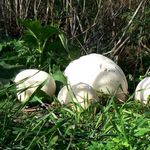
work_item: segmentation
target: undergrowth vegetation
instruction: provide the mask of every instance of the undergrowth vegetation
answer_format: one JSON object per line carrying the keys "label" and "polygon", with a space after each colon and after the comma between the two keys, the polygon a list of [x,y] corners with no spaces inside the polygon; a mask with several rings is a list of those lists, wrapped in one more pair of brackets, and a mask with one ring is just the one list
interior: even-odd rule
{"label": "undergrowth vegetation", "polygon": [[108,150],[115,149],[113,150],[128,149],[141,149],[150,150],[150,143],[149,145],[150,138],[150,116],[150,105],[144,106],[140,103],[136,101],[133,101],[132,95],[127,102],[123,104],[117,104],[114,97],[109,98],[106,105],[102,105],[98,102],[93,104],[86,110],[78,111],[72,110],[66,106],[61,106],[58,102],[56,98],[53,98],[54,101],[52,105],[45,104],[38,107],[36,106],[28,108],[24,105],[20,103],[16,100],[15,93],[15,89],[13,84],[8,84],[0,90],[1,101],[0,106],[0,115],[1,113],[0,122],[1,129],[0,136],[0,149],[60,149],[84,149],[91,150],[104,149]]}
{"label": "undergrowth vegetation", "polygon": [[[2,12],[0,19],[0,112],[0,149],[7,150],[25,149],[54,150],[125,150],[150,150],[150,104],[145,105],[139,102],[134,100],[134,93],[136,85],[140,80],[149,75],[150,71],[150,33],[149,25],[150,21],[150,2],[146,0],[131,0],[127,1],[101,0],[92,1],[88,0],[75,0],[39,1],[33,0],[32,2],[29,0],[24,1],[20,0],[1,0],[0,5],[0,12]],[[94,103],[86,110],[82,110],[78,111],[71,109],[67,106],[63,106],[58,102],[57,97],[58,92],[62,86],[66,84],[66,79],[63,74],[63,72],[68,63],[84,54],[89,54],[93,52],[103,54],[113,59],[122,69],[125,73],[129,84],[129,96],[127,101],[122,104],[116,102],[115,96],[107,97],[103,96],[99,99],[105,103],[98,102]],[[57,85],[57,89],[56,93],[53,97],[49,97],[51,103],[38,103],[31,105],[28,103],[23,104],[18,101],[16,95],[16,87],[14,83],[14,77],[19,71],[30,68],[35,68],[43,70],[49,73],[52,73]]]}

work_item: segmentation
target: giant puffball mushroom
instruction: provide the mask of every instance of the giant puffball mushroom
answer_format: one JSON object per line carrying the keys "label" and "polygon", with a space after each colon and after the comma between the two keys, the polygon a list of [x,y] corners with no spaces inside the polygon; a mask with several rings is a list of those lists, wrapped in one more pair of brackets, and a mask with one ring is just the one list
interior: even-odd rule
{"label": "giant puffball mushroom", "polygon": [[81,82],[85,83],[93,87],[96,91],[105,93],[106,94],[115,94],[117,97],[119,101],[125,101],[126,97],[126,96],[128,93],[128,84],[125,76],[121,68],[115,63],[110,59],[102,55],[93,53],[93,54],[86,55],[81,57],[80,58],[73,61],[67,66],[64,72],[64,73],[68,80],[69,84],[73,85]]}
{"label": "giant puffball mushroom", "polygon": [[79,104],[81,107],[85,109],[89,107],[90,105],[91,104],[99,99],[95,91],[92,87],[87,84],[83,83],[78,83],[78,84],[71,86],[67,85],[69,86],[64,86],[60,91],[58,94],[58,97],[57,97],[60,102],[60,103],[65,104],[72,104],[72,102]]}
{"label": "giant puffball mushroom", "polygon": [[33,93],[39,86],[43,84],[43,87],[40,89],[48,95],[51,96],[55,93],[56,89],[56,86],[55,81],[51,75],[50,75],[46,72],[35,69],[27,69],[17,74],[14,81],[16,84],[17,92],[18,90],[17,95],[18,99],[22,102],[26,102],[26,101]]}
{"label": "giant puffball mushroom", "polygon": [[140,100],[142,103],[147,104],[148,102],[149,99],[150,101],[150,77],[147,77],[145,78],[139,82],[136,88],[135,93],[135,100]]}

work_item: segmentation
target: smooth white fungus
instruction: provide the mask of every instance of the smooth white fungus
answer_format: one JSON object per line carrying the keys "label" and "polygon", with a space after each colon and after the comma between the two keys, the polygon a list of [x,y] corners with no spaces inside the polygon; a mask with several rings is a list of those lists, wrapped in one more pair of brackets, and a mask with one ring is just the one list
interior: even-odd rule
{"label": "smooth white fungus", "polygon": [[51,75],[46,72],[35,69],[27,69],[17,74],[14,81],[16,83],[17,91],[17,95],[18,99],[22,102],[26,102],[26,101],[33,93],[39,86],[43,84],[43,87],[40,89],[48,95],[51,96],[55,93],[56,89],[56,86],[55,81]]}
{"label": "smooth white fungus", "polygon": [[88,108],[90,105],[91,104],[99,99],[95,91],[92,87],[87,84],[83,83],[78,83],[78,84],[71,86],[67,85],[69,86],[64,86],[60,91],[58,94],[58,101],[59,99],[60,103],[65,104],[71,103],[74,102],[72,103],[77,103],[78,106],[78,104],[84,108]]}
{"label": "smooth white fungus", "polygon": [[148,103],[149,99],[150,101],[150,77],[147,77],[145,78],[139,82],[139,83],[136,88],[135,93],[135,99],[138,100],[139,100],[145,104]]}
{"label": "smooth white fungus", "polygon": [[114,62],[110,59],[102,55],[93,53],[95,54],[91,54],[80,57],[80,58],[73,61],[67,66],[64,72],[65,76],[67,77],[68,81],[69,84],[74,85],[80,83],[80,82],[85,83],[89,85],[95,89],[97,91],[102,92],[106,94],[115,94],[119,100],[120,101],[125,101],[126,97],[126,95],[128,92],[128,84],[125,76],[124,73],[120,67]]}

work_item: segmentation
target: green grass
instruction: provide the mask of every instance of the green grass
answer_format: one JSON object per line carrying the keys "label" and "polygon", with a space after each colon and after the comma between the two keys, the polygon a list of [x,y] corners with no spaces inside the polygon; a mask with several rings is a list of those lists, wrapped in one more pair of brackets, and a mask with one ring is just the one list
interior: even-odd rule
{"label": "green grass", "polygon": [[[66,106],[62,106],[58,103],[56,98],[53,98],[54,102],[49,107],[39,106],[43,110],[35,110],[30,112],[24,110],[30,110],[25,106],[16,100],[15,91],[15,87],[9,83],[5,87],[1,88],[0,93],[1,100],[0,107],[0,126],[1,130],[0,135],[0,149],[38,149],[45,150],[50,149],[59,150],[66,149],[79,150],[77,149],[97,150],[101,149],[112,150],[128,149],[133,150],[149,150],[150,148],[150,106],[144,106],[138,102],[134,101],[132,97],[125,103],[121,104],[115,103],[115,98],[109,99],[107,104],[103,106],[99,104],[101,103],[93,104],[89,109],[78,112],[70,109]],[[95,105],[98,106],[95,112]]]}

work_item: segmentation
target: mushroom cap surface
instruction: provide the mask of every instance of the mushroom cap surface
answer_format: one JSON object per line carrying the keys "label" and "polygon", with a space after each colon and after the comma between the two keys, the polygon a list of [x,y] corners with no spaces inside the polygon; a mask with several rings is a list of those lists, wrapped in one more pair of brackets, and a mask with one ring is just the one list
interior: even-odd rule
{"label": "mushroom cap surface", "polygon": [[43,71],[36,69],[26,69],[17,74],[14,81],[16,84],[17,92],[18,90],[17,95],[18,99],[22,102],[25,102],[33,93],[43,82],[43,87],[40,89],[48,95],[51,96],[55,93],[56,89],[56,86],[55,81],[51,75],[44,71]]}
{"label": "mushroom cap surface", "polygon": [[125,98],[127,93],[128,95],[128,84],[125,76],[123,71],[122,70],[115,62],[108,58],[102,55],[93,53],[93,54],[86,55],[81,57],[80,58],[73,61],[67,66],[64,72],[64,73],[68,80],[69,84],[73,85],[81,82],[84,83],[85,83],[93,87],[96,91],[103,92],[107,94],[114,94],[116,91],[117,98],[124,102]]}
{"label": "mushroom cap surface", "polygon": [[78,83],[78,84],[71,86],[67,85],[69,86],[64,86],[60,91],[58,94],[58,97],[57,97],[60,102],[60,103],[65,104],[67,104],[73,102],[80,104],[82,107],[83,108],[87,108],[91,105],[90,104],[97,100],[99,100],[99,99],[95,91],[92,87],[87,84],[83,83]]}
{"label": "mushroom cap surface", "polygon": [[148,98],[150,101],[150,77],[147,77],[145,78],[139,82],[135,90],[135,100],[139,100],[145,104],[148,102]]}

